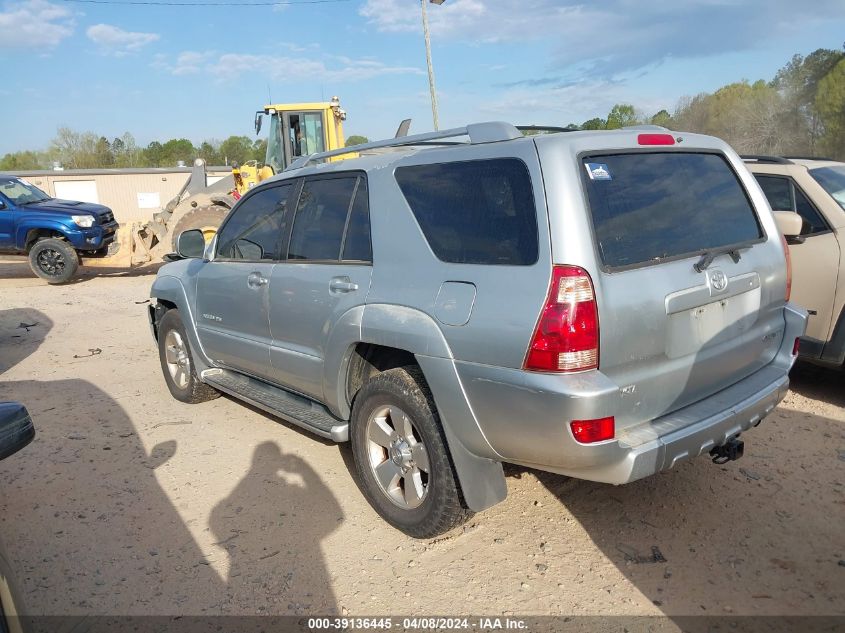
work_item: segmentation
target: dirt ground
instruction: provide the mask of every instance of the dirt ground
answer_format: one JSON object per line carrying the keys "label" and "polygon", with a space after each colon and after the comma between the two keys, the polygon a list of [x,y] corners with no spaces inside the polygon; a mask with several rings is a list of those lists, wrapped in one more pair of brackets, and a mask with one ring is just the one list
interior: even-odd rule
{"label": "dirt ground", "polygon": [[760,426],[747,434],[745,458],[719,467],[702,457],[666,473],[622,487],[594,484],[519,468],[508,468],[508,500],[478,515],[462,529],[434,541],[414,541],[382,522],[356,489],[349,450],[317,438],[227,397],[197,406],[178,403],[167,392],[145,315],[152,275],[90,272],[71,286],[51,287],[30,275],[24,262],[0,264],[0,398],[24,401],[37,424],[37,440],[23,451],[0,464],[0,529],[31,614],[457,614],[845,615],[845,374],[798,367],[788,399]]}

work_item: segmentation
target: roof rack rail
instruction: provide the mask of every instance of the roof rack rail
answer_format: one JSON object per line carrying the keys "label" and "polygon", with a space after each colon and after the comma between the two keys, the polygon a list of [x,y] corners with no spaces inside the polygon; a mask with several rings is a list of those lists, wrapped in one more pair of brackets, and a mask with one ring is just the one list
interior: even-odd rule
{"label": "roof rack rail", "polygon": [[407,146],[463,136],[468,136],[471,144],[478,144],[496,142],[515,139],[523,137],[522,133],[510,123],[502,122],[484,122],[482,123],[470,124],[464,127],[376,141],[339,149],[317,153],[301,157],[289,165],[284,171],[302,168],[313,162],[326,159],[331,157],[374,149]]}
{"label": "roof rack rail", "polygon": [[531,131],[543,133],[550,133],[567,132],[580,131],[576,128],[571,128],[555,126],[533,125],[517,125],[515,128],[521,132]]}
{"label": "roof rack rail", "polygon": [[795,160],[808,160],[827,161],[836,162],[836,159],[828,157],[808,156],[785,156],[784,158]]}
{"label": "roof rack rail", "polygon": [[746,161],[755,161],[760,163],[783,164],[792,164],[792,161],[785,157],[762,155],[740,155],[741,158]]}

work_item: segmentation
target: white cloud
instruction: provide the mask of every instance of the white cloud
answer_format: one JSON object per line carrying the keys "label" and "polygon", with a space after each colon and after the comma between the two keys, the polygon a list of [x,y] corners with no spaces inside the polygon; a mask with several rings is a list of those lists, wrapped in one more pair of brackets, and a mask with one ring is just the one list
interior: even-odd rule
{"label": "white cloud", "polygon": [[395,66],[369,58],[354,59],[340,56],[326,56],[324,61],[311,57],[295,57],[284,55],[233,53],[217,54],[211,51],[200,52],[192,51],[183,51],[173,59],[156,54],[152,66],[176,76],[190,74],[207,73],[219,81],[224,81],[239,78],[243,68],[261,68],[263,75],[272,80],[289,80],[306,79],[337,83],[359,81],[390,75],[425,74],[421,68],[406,66]]}
{"label": "white cloud", "polygon": [[135,32],[127,31],[116,26],[101,23],[89,27],[86,31],[86,36],[104,51],[120,56],[137,51],[149,44],[160,39],[160,35],[153,33]]}
{"label": "white cloud", "polygon": [[[796,11],[794,0],[686,0],[680,3],[633,0],[608,0],[588,4],[580,0],[522,0],[516,2],[469,0],[450,0],[441,6],[427,5],[432,34],[436,40],[452,40],[477,44],[501,42],[546,44],[550,50],[547,66],[580,65],[583,71],[606,77],[618,72],[644,67],[671,58],[693,58],[752,49],[779,36],[787,35],[800,26],[807,27],[826,21],[845,18],[845,3],[840,0],[816,0],[812,11]],[[420,32],[422,27],[419,5],[413,6],[405,0],[366,0],[359,10],[360,15],[380,32]]]}
{"label": "white cloud", "polygon": [[180,76],[200,73],[205,69],[208,62],[213,57],[213,52],[183,51],[173,59],[166,55],[162,54],[158,54],[154,56],[153,67],[176,76]]}
{"label": "white cloud", "polygon": [[4,4],[0,14],[0,48],[52,48],[71,35],[75,25],[72,12],[65,7],[50,3],[45,0],[26,0],[19,2],[11,2]]}

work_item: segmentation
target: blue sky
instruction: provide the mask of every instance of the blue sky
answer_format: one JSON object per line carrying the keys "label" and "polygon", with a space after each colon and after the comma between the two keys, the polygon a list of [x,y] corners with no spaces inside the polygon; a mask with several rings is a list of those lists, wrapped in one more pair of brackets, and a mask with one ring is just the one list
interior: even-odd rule
{"label": "blue sky", "polygon": [[[413,118],[412,132],[432,129],[419,4],[418,0],[352,0],[321,4],[250,7],[236,0],[225,6],[187,7],[85,3],[62,0],[0,0],[0,58],[7,73],[0,87],[0,155],[10,151],[46,148],[59,125],[116,138],[129,130],[141,145],[182,136],[196,142],[239,134],[252,136],[253,113],[271,97],[276,102],[322,100],[338,94],[349,116],[344,131],[374,138],[391,137],[401,118]],[[714,89],[733,80],[769,78],[795,53],[807,54],[820,47],[841,48],[845,39],[845,0],[817,0],[809,6],[790,0],[607,0],[590,3],[562,0],[447,0],[442,6],[428,5],[442,128],[483,120],[564,125],[606,115],[613,103],[630,102],[650,115],[663,107],[671,111],[680,97]]]}

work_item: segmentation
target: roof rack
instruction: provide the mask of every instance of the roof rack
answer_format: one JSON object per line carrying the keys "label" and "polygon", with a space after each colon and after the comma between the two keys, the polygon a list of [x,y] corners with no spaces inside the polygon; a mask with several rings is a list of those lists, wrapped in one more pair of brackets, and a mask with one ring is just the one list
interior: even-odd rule
{"label": "roof rack", "polygon": [[532,131],[549,133],[568,132],[578,131],[577,129],[554,126],[532,125],[519,125],[515,128],[521,132]]}
{"label": "roof rack", "polygon": [[827,161],[836,162],[836,159],[828,157],[808,156],[785,156],[785,158],[795,160],[808,160]]}
{"label": "roof rack", "polygon": [[759,163],[782,164],[793,164],[792,161],[784,157],[761,155],[740,155],[741,158],[746,161],[755,161]]}
{"label": "roof rack", "polygon": [[292,163],[284,171],[302,168],[313,162],[336,156],[375,149],[416,145],[446,139],[464,136],[468,136],[471,144],[489,143],[514,139],[523,137],[522,133],[514,126],[505,122],[486,122],[467,125],[463,127],[371,142],[340,149],[317,153],[301,157]]}

